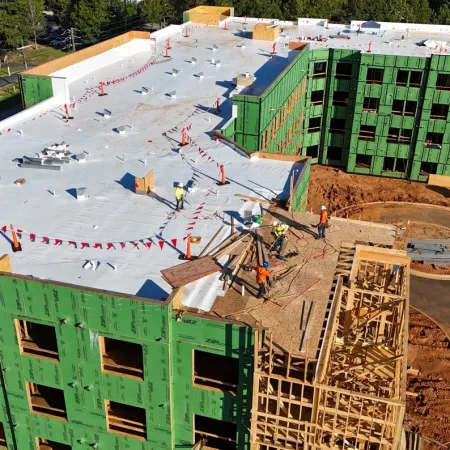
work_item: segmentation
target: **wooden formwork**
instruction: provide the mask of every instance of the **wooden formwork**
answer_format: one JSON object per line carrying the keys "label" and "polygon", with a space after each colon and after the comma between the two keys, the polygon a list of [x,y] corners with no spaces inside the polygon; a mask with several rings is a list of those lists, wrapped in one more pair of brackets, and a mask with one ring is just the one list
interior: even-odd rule
{"label": "wooden formwork", "polygon": [[332,301],[318,359],[309,359],[302,354],[280,351],[269,335],[263,340],[257,335],[255,341],[255,363],[251,437],[251,449],[265,450],[298,449],[348,449],[395,450],[399,444],[405,408],[407,340],[409,297],[409,261],[404,252],[370,246],[344,244],[336,271],[337,277],[333,285]]}

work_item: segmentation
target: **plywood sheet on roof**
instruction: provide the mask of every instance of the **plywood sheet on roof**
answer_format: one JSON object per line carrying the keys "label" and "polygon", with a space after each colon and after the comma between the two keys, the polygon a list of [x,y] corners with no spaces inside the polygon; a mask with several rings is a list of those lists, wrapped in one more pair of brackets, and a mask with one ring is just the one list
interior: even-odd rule
{"label": "plywood sheet on roof", "polygon": [[190,283],[221,270],[221,267],[212,257],[208,256],[202,258],[172,267],[161,271],[163,278],[173,287],[179,287]]}

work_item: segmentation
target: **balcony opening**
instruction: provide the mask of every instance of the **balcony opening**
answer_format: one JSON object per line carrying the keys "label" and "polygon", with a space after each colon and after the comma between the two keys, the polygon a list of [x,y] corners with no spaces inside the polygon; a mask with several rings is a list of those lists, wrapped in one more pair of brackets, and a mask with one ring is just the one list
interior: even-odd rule
{"label": "balcony opening", "polygon": [[26,355],[38,357],[59,361],[56,333],[54,327],[49,325],[45,325],[33,322],[22,320],[15,320],[15,324],[21,353]]}
{"label": "balcony opening", "polygon": [[394,171],[395,169],[395,158],[389,157],[385,157],[383,163],[383,171]]}
{"label": "balcony opening", "polygon": [[369,67],[367,72],[366,83],[369,84],[382,84],[383,81],[384,69]]}
{"label": "balcony opening", "polygon": [[127,377],[137,378],[143,380],[144,375],[143,368],[143,358],[142,345],[100,336],[99,337],[99,346],[101,350],[101,354],[102,370],[105,372]]}
{"label": "balcony opening", "polygon": [[335,147],[329,146],[327,150],[327,159],[330,160],[337,161],[341,161],[342,152],[342,148],[340,147]]}
{"label": "balcony opening", "polygon": [[440,149],[442,145],[443,141],[443,133],[428,132],[426,136],[425,143],[425,147],[430,148],[436,148]]}
{"label": "balcony opening", "polygon": [[400,134],[399,141],[400,143],[405,144],[411,144],[412,130],[406,129],[402,129]]}
{"label": "balcony opening", "polygon": [[417,102],[415,101],[406,101],[405,105],[404,114],[410,116],[414,116],[416,113],[417,106]]}
{"label": "balcony opening", "polygon": [[376,112],[378,111],[379,103],[379,99],[377,98],[369,97],[365,97],[363,101],[363,111],[368,112]]}
{"label": "balcony opening", "polygon": [[388,131],[387,142],[390,143],[398,143],[400,133],[400,129],[398,128],[394,128],[390,127]]}
{"label": "balcony opening", "polygon": [[431,119],[442,120],[446,120],[448,115],[449,109],[449,105],[439,104],[434,103],[432,105],[430,117]]}
{"label": "balcony opening", "polygon": [[365,140],[374,141],[375,139],[376,126],[361,125],[360,128],[358,138],[361,140]]}
{"label": "balcony opening", "polygon": [[37,450],[70,450],[73,448],[69,445],[60,443],[46,439],[40,438],[36,438],[37,448]]}
{"label": "balcony opening", "polygon": [[145,409],[124,404],[108,400],[105,399],[107,428],[109,432],[142,440],[146,440],[146,413]]}
{"label": "balcony opening", "polygon": [[408,85],[409,71],[403,70],[399,70],[397,71],[396,86],[406,86]]}
{"label": "balcony opening", "polygon": [[32,413],[62,420],[67,420],[67,411],[64,396],[64,392],[63,390],[50,387],[29,382],[26,382],[26,386],[29,398],[30,408]]}
{"label": "balcony opening", "polygon": [[436,163],[426,162],[422,161],[424,162],[421,162],[420,173],[420,175],[424,175],[424,176],[432,174],[437,174],[438,164]]}
{"label": "balcony opening", "polygon": [[350,78],[352,74],[352,64],[350,63],[345,63],[341,62],[336,64],[336,75],[335,77],[339,79],[343,79]]}
{"label": "balcony opening", "polygon": [[404,101],[402,100],[395,100],[393,101],[392,110],[392,114],[395,115],[401,115],[403,114],[404,106]]}
{"label": "balcony opening", "polygon": [[436,88],[439,90],[450,90],[450,74],[438,74],[436,85]]}
{"label": "balcony opening", "polygon": [[335,106],[347,106],[349,100],[348,95],[349,97],[349,93],[347,92],[335,91],[333,94],[333,100],[332,104]]}
{"label": "balcony opening", "polygon": [[360,168],[364,168],[366,169],[371,167],[372,160],[372,156],[370,155],[357,154],[356,157],[356,167]]}
{"label": "balcony opening", "polygon": [[330,132],[341,134],[345,134],[345,128],[346,120],[344,119],[335,118],[331,118],[330,123]]}
{"label": "balcony opening", "polygon": [[7,444],[5,432],[3,423],[0,423],[0,450],[6,450],[8,449]]}
{"label": "balcony opening", "polygon": [[319,146],[317,145],[313,145],[315,146],[310,146],[306,148],[306,156],[313,158],[317,158],[318,156],[319,150]]}
{"label": "balcony opening", "polygon": [[315,90],[317,91],[312,91],[311,96],[311,105],[318,105],[323,103],[324,91],[322,90]]}
{"label": "balcony opening", "polygon": [[315,78],[322,78],[326,76],[326,71],[327,63],[325,62],[315,62],[313,68],[313,75],[311,75]]}
{"label": "balcony opening", "polygon": [[308,130],[309,133],[316,132],[320,131],[321,125],[321,117],[315,117],[309,119]]}
{"label": "balcony opening", "polygon": [[230,423],[197,415],[194,416],[195,444],[203,439],[207,441],[203,448],[205,450],[234,450],[237,448],[236,441],[237,428],[235,424]]}
{"label": "balcony opening", "polygon": [[194,384],[199,387],[205,387],[228,392],[237,395],[239,380],[239,359],[198,350],[194,350]]}
{"label": "balcony opening", "polygon": [[420,87],[422,79],[422,72],[418,71],[411,71],[410,73],[409,86],[412,87]]}

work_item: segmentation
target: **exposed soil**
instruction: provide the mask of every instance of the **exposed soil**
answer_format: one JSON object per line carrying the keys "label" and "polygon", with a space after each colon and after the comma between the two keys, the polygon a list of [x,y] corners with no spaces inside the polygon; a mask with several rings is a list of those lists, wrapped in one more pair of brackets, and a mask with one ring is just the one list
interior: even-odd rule
{"label": "exposed soil", "polygon": [[391,201],[425,203],[444,206],[450,206],[450,189],[438,187],[416,182],[363,175],[348,174],[339,169],[316,165],[311,168],[311,177],[308,198],[308,208],[318,213],[321,205],[326,204],[331,214],[337,213],[344,208],[354,206],[347,213],[358,211],[358,205],[365,203],[380,201]]}
{"label": "exposed soil", "polygon": [[[407,380],[407,391],[418,395],[408,395],[406,409],[408,427],[419,432],[425,437],[443,444],[450,442],[450,342],[440,328],[431,320],[416,310],[411,308],[409,318],[409,331],[408,368],[418,370],[417,374],[409,374]],[[443,447],[426,440],[425,449],[442,449]]]}

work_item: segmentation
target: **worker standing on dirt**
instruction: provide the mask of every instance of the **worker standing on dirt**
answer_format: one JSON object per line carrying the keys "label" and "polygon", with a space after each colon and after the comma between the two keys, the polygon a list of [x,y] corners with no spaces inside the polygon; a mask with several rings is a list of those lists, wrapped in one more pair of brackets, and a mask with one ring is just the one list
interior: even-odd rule
{"label": "worker standing on dirt", "polygon": [[262,298],[265,292],[265,287],[266,279],[270,288],[272,285],[270,279],[271,273],[267,270],[269,266],[269,263],[265,261],[262,266],[257,266],[253,268],[256,272],[256,281],[259,287],[257,295],[257,298]]}
{"label": "worker standing on dirt", "polygon": [[280,257],[282,252],[286,238],[286,234],[289,227],[285,224],[282,222],[274,221],[272,230],[275,235],[276,240],[275,241],[273,245],[273,249],[279,253]]}
{"label": "worker standing on dirt", "polygon": [[325,205],[322,205],[321,208],[320,217],[318,227],[318,235],[317,239],[324,239],[325,237],[325,229],[327,226],[328,213]]}
{"label": "worker standing on dirt", "polygon": [[180,211],[180,209],[184,209],[184,190],[183,183],[179,183],[176,189],[175,188],[176,207],[176,211]]}

